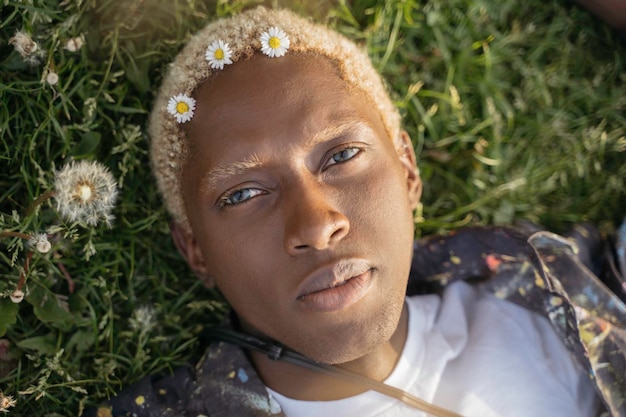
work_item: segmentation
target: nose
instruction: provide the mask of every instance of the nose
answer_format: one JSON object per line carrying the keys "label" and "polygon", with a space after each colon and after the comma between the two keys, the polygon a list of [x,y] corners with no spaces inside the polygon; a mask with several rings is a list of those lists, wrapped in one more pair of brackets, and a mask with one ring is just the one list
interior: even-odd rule
{"label": "nose", "polygon": [[332,192],[319,185],[309,183],[290,193],[289,201],[285,208],[287,220],[285,226],[285,236],[284,241],[285,249],[289,255],[296,256],[314,250],[323,250],[331,247],[340,241],[348,234],[350,227],[349,220],[335,205],[329,195]]}

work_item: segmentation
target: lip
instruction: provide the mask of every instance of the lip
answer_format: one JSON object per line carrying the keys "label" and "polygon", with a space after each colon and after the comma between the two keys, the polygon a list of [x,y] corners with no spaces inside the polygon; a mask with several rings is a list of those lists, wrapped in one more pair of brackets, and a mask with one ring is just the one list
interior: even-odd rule
{"label": "lip", "polygon": [[373,270],[367,261],[359,259],[347,259],[318,269],[308,276],[302,283],[299,288],[297,300],[306,309],[317,312],[332,312],[342,310],[356,303],[365,296],[371,287]]}

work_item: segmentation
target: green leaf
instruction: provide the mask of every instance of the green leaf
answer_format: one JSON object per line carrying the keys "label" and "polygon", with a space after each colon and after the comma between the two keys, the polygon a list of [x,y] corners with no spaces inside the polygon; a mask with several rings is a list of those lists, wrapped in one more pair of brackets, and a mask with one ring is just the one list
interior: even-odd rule
{"label": "green leaf", "polygon": [[34,289],[27,298],[28,302],[33,305],[35,315],[43,322],[52,324],[56,327],[62,330],[70,330],[76,320],[70,312],[67,304],[62,297],[53,293],[46,288],[41,286]]}
{"label": "green leaf", "polygon": [[72,150],[72,155],[75,157],[87,156],[94,153],[100,143],[101,139],[101,133],[97,132],[90,131],[83,134],[81,140]]}
{"label": "green leaf", "polygon": [[74,349],[78,352],[84,352],[91,348],[95,341],[94,333],[92,331],[84,330],[79,330],[72,335],[72,336],[65,347],[66,351],[71,351]]}
{"label": "green leaf", "polygon": [[9,326],[15,323],[17,319],[18,305],[14,303],[8,298],[0,299],[0,337],[4,336]]}
{"label": "green leaf", "polygon": [[55,342],[56,338],[52,332],[48,334],[43,336],[38,336],[21,340],[16,343],[19,348],[26,350],[32,350],[36,351],[39,355],[51,355],[55,354],[57,350]]}

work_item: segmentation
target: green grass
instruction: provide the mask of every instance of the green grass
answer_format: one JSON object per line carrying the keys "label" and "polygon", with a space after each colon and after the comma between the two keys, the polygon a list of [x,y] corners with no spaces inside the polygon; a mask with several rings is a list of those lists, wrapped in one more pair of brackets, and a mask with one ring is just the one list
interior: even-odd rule
{"label": "green grass", "polygon": [[[82,1],[8,0],[0,7],[0,230],[27,233],[50,231],[53,248],[48,254],[35,254],[25,275],[26,299],[15,305],[6,297],[17,287],[27,255],[23,240],[11,236],[0,239],[0,390],[18,400],[13,415],[71,416],[145,374],[166,371],[202,353],[198,335],[204,326],[217,321],[225,308],[217,292],[203,289],[176,254],[168,233],[167,217],[151,184],[144,127],[165,64],[209,17],[228,15],[256,2],[125,0]],[[523,218],[560,232],[579,221],[591,221],[610,233],[626,214],[626,70],[626,44],[601,22],[568,1],[468,0],[433,1],[401,0],[355,0],[351,2],[277,2],[326,21],[367,48],[389,84],[405,118],[405,126],[414,140],[425,185],[423,204],[416,217],[418,235],[436,233],[467,224],[508,224]],[[113,229],[64,223],[56,213],[53,200],[46,200],[34,211],[27,210],[34,200],[52,188],[55,171],[71,158],[97,160],[109,167],[121,186]],[[7,41],[20,29],[30,33],[46,54],[37,65],[28,65]],[[76,53],[63,49],[66,40],[83,34],[87,44]],[[59,73],[59,83],[52,88],[43,81],[47,67]],[[65,271],[76,284],[72,293]]]}

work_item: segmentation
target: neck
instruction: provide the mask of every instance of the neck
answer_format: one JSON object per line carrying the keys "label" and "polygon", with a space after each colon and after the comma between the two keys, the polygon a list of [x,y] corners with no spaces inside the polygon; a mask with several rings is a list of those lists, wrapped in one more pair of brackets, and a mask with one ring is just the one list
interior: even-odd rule
{"label": "neck", "polygon": [[[336,377],[285,362],[272,360],[262,353],[253,351],[249,353],[254,366],[265,385],[273,390],[293,399],[325,401],[341,399],[360,394],[368,389],[352,384]],[[401,355],[407,335],[408,315],[406,305],[403,310],[396,330],[390,339],[368,354],[352,361],[340,364],[334,366],[348,370],[365,377],[379,381],[385,380],[394,369]]]}

